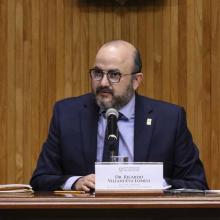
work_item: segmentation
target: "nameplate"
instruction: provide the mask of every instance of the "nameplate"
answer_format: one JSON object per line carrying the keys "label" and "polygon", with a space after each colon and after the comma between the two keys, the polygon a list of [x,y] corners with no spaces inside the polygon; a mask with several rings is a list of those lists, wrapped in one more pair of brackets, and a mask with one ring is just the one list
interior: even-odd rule
{"label": "nameplate", "polygon": [[95,165],[96,184],[95,187],[96,192],[101,191],[109,191],[113,190],[113,191],[117,190],[121,191],[126,190],[124,191],[131,190],[146,190],[153,189],[151,190],[159,189],[163,189],[163,163],[144,163],[146,162],[141,163],[137,162],[132,163],[128,162],[127,163],[101,162],[96,162]]}

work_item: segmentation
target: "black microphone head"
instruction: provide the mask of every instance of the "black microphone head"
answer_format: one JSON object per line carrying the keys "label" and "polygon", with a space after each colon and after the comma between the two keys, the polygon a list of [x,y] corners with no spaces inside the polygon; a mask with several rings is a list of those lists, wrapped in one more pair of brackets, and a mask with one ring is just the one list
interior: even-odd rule
{"label": "black microphone head", "polygon": [[106,112],[105,115],[107,119],[110,115],[114,115],[117,119],[119,116],[119,114],[117,110],[113,108],[109,108]]}
{"label": "black microphone head", "polygon": [[117,142],[118,138],[118,133],[117,120],[119,116],[119,114],[117,110],[113,108],[109,108],[106,112],[105,115],[107,119],[107,139],[110,145],[113,144],[113,145]]}

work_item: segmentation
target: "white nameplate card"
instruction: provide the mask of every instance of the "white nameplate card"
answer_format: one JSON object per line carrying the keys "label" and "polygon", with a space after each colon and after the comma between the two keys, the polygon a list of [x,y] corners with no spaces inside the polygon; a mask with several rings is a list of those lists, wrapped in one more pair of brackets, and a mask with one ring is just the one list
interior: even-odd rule
{"label": "white nameplate card", "polygon": [[96,180],[95,189],[98,193],[98,191],[106,191],[117,190],[121,191],[126,190],[146,190],[153,189],[151,190],[159,189],[163,189],[163,182],[164,184],[163,175],[163,163],[158,162],[154,163],[149,163],[145,162],[141,163],[137,162],[132,163],[126,162],[127,163],[107,162],[95,162],[95,170]]}

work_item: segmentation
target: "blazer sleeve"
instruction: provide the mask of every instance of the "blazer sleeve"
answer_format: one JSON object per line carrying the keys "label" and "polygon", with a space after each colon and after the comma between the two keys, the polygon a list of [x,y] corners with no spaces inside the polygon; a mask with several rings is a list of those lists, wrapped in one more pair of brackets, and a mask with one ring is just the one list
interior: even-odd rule
{"label": "blazer sleeve", "polygon": [[186,119],[186,115],[184,109],[180,108],[178,115],[178,120],[177,124],[176,137],[174,151],[174,160],[173,173],[171,178],[165,178],[168,183],[174,188],[180,188],[203,189],[208,189],[208,187],[206,179],[203,165],[199,157],[199,152],[196,146],[193,142],[192,136],[190,132],[187,127]]}
{"label": "blazer sleeve", "polygon": [[70,176],[68,175],[63,175],[62,164],[61,159],[60,136],[58,116],[59,115],[58,111],[58,107],[59,106],[55,105],[52,119],[51,120],[48,136],[46,141],[43,145],[42,148],[37,164],[36,168],[34,172],[30,181],[31,186],[32,186],[35,191],[50,191],[55,190],[60,188]]}

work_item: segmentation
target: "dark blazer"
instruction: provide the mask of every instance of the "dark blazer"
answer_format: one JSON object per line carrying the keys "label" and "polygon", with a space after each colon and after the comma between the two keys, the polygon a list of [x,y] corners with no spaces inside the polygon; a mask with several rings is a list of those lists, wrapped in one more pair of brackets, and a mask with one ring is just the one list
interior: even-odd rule
{"label": "dark blazer", "polygon": [[[136,95],[135,111],[134,144],[134,161],[139,162],[164,162],[164,179],[175,188],[188,188],[207,189],[207,185],[203,166],[199,158],[198,150],[193,142],[191,134],[187,128],[185,114],[182,108],[175,105]],[[70,176],[82,176],[94,173],[94,164],[96,160],[97,140],[98,115],[99,109],[95,102],[95,98],[93,94],[87,94],[79,97],[66,99],[58,102],[55,105],[48,136],[46,141],[43,146],[37,165],[30,182],[34,190],[39,190],[46,191],[58,189]],[[145,124],[148,118],[152,119],[151,125]]]}

